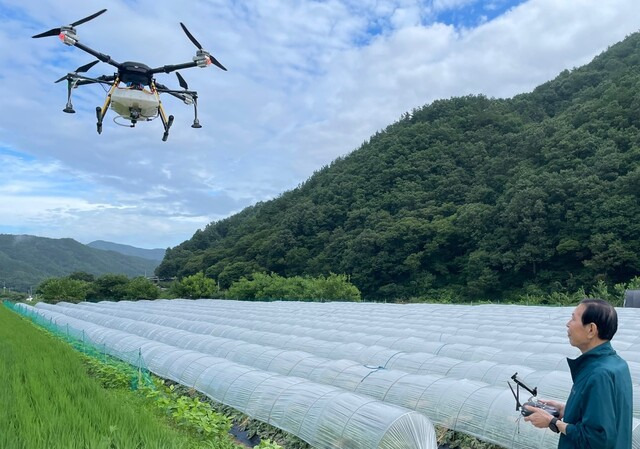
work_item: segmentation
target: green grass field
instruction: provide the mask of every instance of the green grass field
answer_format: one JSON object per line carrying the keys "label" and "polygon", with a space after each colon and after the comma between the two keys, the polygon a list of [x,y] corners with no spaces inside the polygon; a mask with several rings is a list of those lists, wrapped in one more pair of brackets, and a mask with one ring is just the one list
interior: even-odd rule
{"label": "green grass field", "polygon": [[118,449],[190,448],[194,446],[193,441],[181,432],[168,426],[143,404],[142,398],[138,398],[125,391],[103,389],[97,380],[90,377],[78,354],[63,342],[49,335],[4,307],[0,308],[0,448],[25,449]]}

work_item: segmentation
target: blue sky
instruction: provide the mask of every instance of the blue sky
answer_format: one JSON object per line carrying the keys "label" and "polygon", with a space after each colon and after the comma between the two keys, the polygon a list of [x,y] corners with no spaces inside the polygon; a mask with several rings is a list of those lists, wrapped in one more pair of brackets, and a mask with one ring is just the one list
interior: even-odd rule
{"label": "blue sky", "polygon": [[[29,234],[55,238],[70,237],[85,243],[100,239],[147,248],[176,246],[204,226],[297,186],[319,168],[348,153],[404,113],[440,98],[481,93],[491,97],[507,97],[529,91],[563,71],[586,63],[603,50],[637,30],[640,8],[638,0],[431,0],[281,0],[273,2],[194,1],[184,5],[163,0],[109,1],[36,0],[32,2],[0,0],[0,233]],[[168,112],[176,117],[169,140],[163,144],[159,119],[132,129],[115,125],[113,110],[108,113],[101,136],[95,132],[95,107],[104,103],[104,91],[98,86],[86,86],[73,92],[74,115],[61,113],[66,101],[66,83],[53,84],[57,78],[94,58],[53,38],[31,39],[32,35],[75,21],[106,7],[107,13],[76,28],[81,42],[120,61],[133,60],[156,66],[190,61],[196,49],[179,28],[183,21],[198,41],[229,69],[227,73],[215,68],[181,70],[191,88],[199,91],[199,116],[203,129],[191,129],[192,109],[171,97],[163,100]],[[159,83],[178,87],[174,74],[157,74]],[[113,74],[113,67],[99,63],[88,74]]]}

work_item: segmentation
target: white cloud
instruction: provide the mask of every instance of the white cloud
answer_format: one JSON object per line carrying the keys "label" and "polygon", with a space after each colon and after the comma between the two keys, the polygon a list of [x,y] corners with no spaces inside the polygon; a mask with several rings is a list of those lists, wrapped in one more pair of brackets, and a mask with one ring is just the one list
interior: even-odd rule
{"label": "white cloud", "polygon": [[[636,0],[530,0],[501,15],[472,29],[423,20],[441,10],[471,11],[474,5],[465,0],[419,1],[415,0],[298,2],[191,2],[188,7],[167,1],[111,2],[106,14],[78,27],[80,41],[120,61],[137,60],[152,66],[190,61],[195,49],[177,25],[182,20],[196,38],[230,71],[192,69],[180,71],[193,89],[199,90],[199,117],[204,129],[191,129],[192,109],[170,97],[163,102],[175,120],[168,143],[161,142],[162,128],[159,120],[130,129],[113,125],[110,111],[101,136],[95,132],[95,107],[104,101],[104,91],[96,85],[74,90],[75,115],[61,113],[66,101],[66,85],[51,83],[68,71],[91,61],[92,57],[53,38],[33,40],[28,36],[81,18],[104,7],[93,0],[80,4],[67,0],[26,2],[0,0],[3,23],[0,31],[0,151],[3,164],[0,191],[6,212],[25,204],[7,229],[48,236],[66,236],[86,240],[103,239],[149,247],[174,245],[189,237],[196,229],[299,184],[321,166],[359,146],[370,135],[399,118],[402,113],[440,98],[476,93],[504,97],[528,91],[565,69],[581,65],[636,29],[640,6]],[[158,74],[160,83],[177,86],[175,75]],[[89,74],[112,73],[114,68],[100,63]],[[505,2],[497,0],[483,6],[483,12],[500,7]]]}
{"label": "white cloud", "polygon": [[447,10],[452,9],[458,9],[471,4],[477,2],[477,0],[433,0],[433,9],[437,11]]}

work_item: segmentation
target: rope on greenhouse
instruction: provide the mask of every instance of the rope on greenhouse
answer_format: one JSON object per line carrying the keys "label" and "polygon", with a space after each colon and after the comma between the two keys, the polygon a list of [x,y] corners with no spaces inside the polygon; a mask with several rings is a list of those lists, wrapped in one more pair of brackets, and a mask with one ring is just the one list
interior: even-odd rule
{"label": "rope on greenhouse", "polygon": [[359,384],[363,384],[361,383],[370,375],[382,369],[385,369],[385,367],[381,366],[373,367],[375,366],[364,365],[364,367],[370,369],[371,371],[365,376],[360,380]]}
{"label": "rope on greenhouse", "polygon": [[397,356],[401,354],[405,354],[407,352],[403,351],[398,351],[390,356],[385,363],[383,367],[384,368],[386,368],[387,364],[393,359]]}

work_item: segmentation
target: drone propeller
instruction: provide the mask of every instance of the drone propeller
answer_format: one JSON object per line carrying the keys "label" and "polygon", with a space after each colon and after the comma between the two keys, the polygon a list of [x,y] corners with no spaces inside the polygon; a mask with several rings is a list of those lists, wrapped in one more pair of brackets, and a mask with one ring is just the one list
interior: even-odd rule
{"label": "drone propeller", "polygon": [[181,22],[179,23],[187,36],[192,42],[199,50],[203,50],[202,46],[188,30],[185,25]]}
{"label": "drone propeller", "polygon": [[188,84],[179,72],[175,72],[179,82],[179,84],[183,89],[188,90]]}
{"label": "drone propeller", "polygon": [[205,54],[209,61],[221,69],[227,72],[227,70],[220,62],[216,60],[216,58],[211,55],[206,51],[205,51],[201,45],[189,31],[184,24],[180,22],[181,27],[187,36],[191,41],[198,49],[200,53]]}
{"label": "drone propeller", "polygon": [[77,21],[72,23],[69,25],[58,28],[54,28],[48,31],[32,36],[32,38],[39,38],[51,36],[56,36],[60,34],[63,29],[69,29],[69,28],[73,29],[74,27],[89,21],[93,19],[106,12],[106,8],[100,11]]}
{"label": "drone propeller", "polygon": [[[78,73],[82,73],[86,72],[99,62],[101,61],[97,60],[96,60],[92,62],[79,67],[73,73],[77,74]],[[62,77],[56,81],[54,82],[56,83],[60,82],[66,79],[68,79],[69,75],[69,74]]]}

